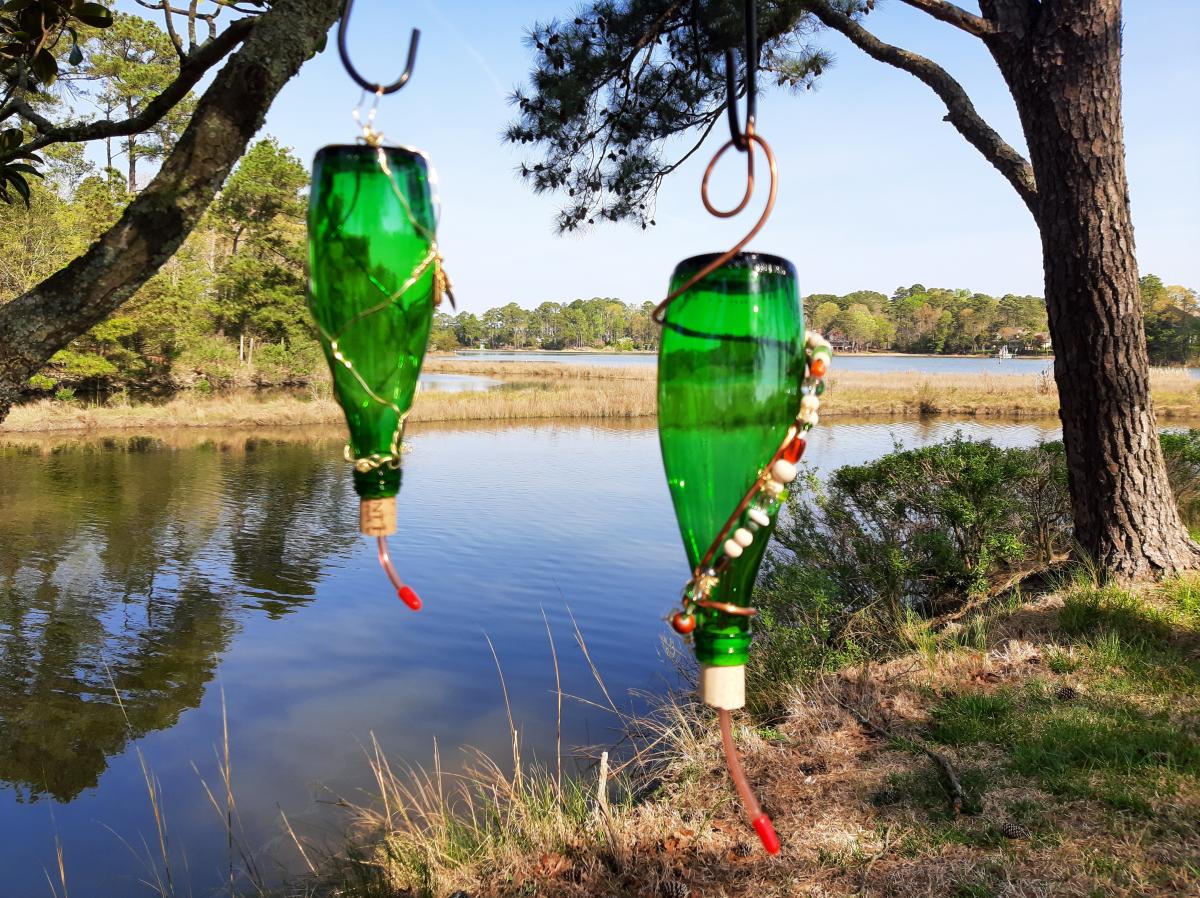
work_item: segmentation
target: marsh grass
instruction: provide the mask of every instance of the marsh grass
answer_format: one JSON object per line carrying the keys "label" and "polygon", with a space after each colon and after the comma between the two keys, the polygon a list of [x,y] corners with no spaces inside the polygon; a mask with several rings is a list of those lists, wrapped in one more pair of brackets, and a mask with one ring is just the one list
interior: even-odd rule
{"label": "marsh grass", "polygon": [[[343,424],[343,411],[331,398],[255,397],[253,393],[204,397],[185,395],[157,405],[77,406],[45,400],[14,408],[1,427],[0,432],[60,431],[67,430],[230,427],[240,428]],[[480,421],[546,419],[573,420],[650,417],[656,413],[654,380],[571,379],[533,383],[519,388],[469,392],[428,391],[418,395],[409,417],[409,422]]]}
{"label": "marsh grass", "polygon": [[[510,388],[462,393],[431,391],[418,395],[410,421],[476,421],[546,419],[648,418],[656,414],[656,372],[653,366],[592,366],[545,362],[488,362],[431,356],[424,369],[430,372],[487,376],[503,380]],[[890,417],[949,416],[1018,419],[1050,418],[1057,414],[1058,402],[1053,383],[1040,375],[932,375],[917,371],[885,372],[838,371],[835,363],[821,407],[821,417]],[[306,395],[259,397],[252,393],[202,395],[189,392],[162,404],[131,404],[125,399],[105,406],[42,400],[15,408],[0,427],[0,431],[21,431],[201,427],[246,427],[341,424],[343,415],[323,384],[315,384]],[[1200,384],[1183,369],[1159,368],[1151,371],[1152,393],[1160,420],[1200,419]]]}

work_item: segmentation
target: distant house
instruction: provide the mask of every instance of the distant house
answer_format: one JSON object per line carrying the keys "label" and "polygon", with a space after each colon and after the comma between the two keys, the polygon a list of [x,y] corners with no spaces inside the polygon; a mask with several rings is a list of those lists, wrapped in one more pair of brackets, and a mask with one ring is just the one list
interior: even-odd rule
{"label": "distant house", "polygon": [[831,329],[826,335],[834,352],[839,352],[852,351],[855,347],[847,338],[843,332],[837,329]]}

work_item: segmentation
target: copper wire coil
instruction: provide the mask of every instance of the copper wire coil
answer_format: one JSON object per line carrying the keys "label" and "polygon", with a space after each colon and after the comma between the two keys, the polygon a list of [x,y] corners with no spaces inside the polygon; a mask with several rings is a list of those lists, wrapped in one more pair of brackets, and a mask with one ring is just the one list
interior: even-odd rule
{"label": "copper wire coil", "polygon": [[[744,136],[744,147],[732,139],[722,145],[707,166],[702,182],[701,197],[706,210],[718,218],[729,218],[737,215],[744,210],[753,196],[755,184],[754,155],[754,145],[761,147],[766,156],[770,176],[768,198],[762,213],[750,231],[732,248],[712,261],[666,297],[653,311],[652,319],[661,326],[664,322],[666,310],[672,302],[713,272],[727,264],[758,234],[772,213],[776,201],[778,174],[775,156],[769,144],[755,132],[751,122]],[[719,210],[711,202],[708,195],[709,180],[716,165],[725,152],[733,146],[747,154],[747,174],[746,189],[740,203],[731,210]]]}

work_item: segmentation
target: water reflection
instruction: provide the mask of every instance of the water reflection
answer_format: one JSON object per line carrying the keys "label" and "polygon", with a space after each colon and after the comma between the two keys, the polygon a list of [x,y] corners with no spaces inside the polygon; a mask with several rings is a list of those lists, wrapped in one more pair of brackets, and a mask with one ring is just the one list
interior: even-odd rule
{"label": "water reflection", "polygon": [[183,452],[163,440],[102,438],[72,446],[25,444],[0,448],[0,547],[0,779],[12,785],[19,801],[32,801],[45,794],[66,802],[97,783],[108,757],[123,750],[129,738],[174,725],[183,710],[198,705],[238,625],[238,601],[278,617],[312,600],[315,580],[330,557],[346,551],[357,535],[327,524],[323,510],[345,498],[343,478],[323,476],[311,463],[313,445],[224,436]]}

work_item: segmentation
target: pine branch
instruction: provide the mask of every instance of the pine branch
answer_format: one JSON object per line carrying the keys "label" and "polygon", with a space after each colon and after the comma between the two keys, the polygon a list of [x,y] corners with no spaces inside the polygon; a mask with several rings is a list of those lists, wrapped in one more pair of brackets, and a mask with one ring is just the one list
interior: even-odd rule
{"label": "pine branch", "polygon": [[922,11],[937,19],[952,25],[977,37],[983,37],[993,32],[994,28],[993,23],[979,16],[973,14],[946,0],[901,0],[906,4]]}
{"label": "pine branch", "polygon": [[883,42],[856,21],[833,8],[827,0],[812,0],[809,7],[813,15],[826,26],[841,33],[872,58],[912,74],[932,89],[947,106],[945,119],[1010,182],[1031,212],[1035,210],[1037,187],[1033,169],[1029,162],[1000,136],[978,113],[964,88],[947,72],[933,61],[916,53]]}
{"label": "pine branch", "polygon": [[0,163],[14,158],[19,154],[34,152],[52,144],[81,142],[116,137],[126,137],[142,133],[156,125],[181,102],[210,69],[221,61],[239,44],[248,38],[259,19],[243,18],[231,23],[229,27],[215,38],[206,42],[189,55],[176,78],[137,115],[121,120],[99,120],[46,129],[22,146],[8,153],[0,153]]}

